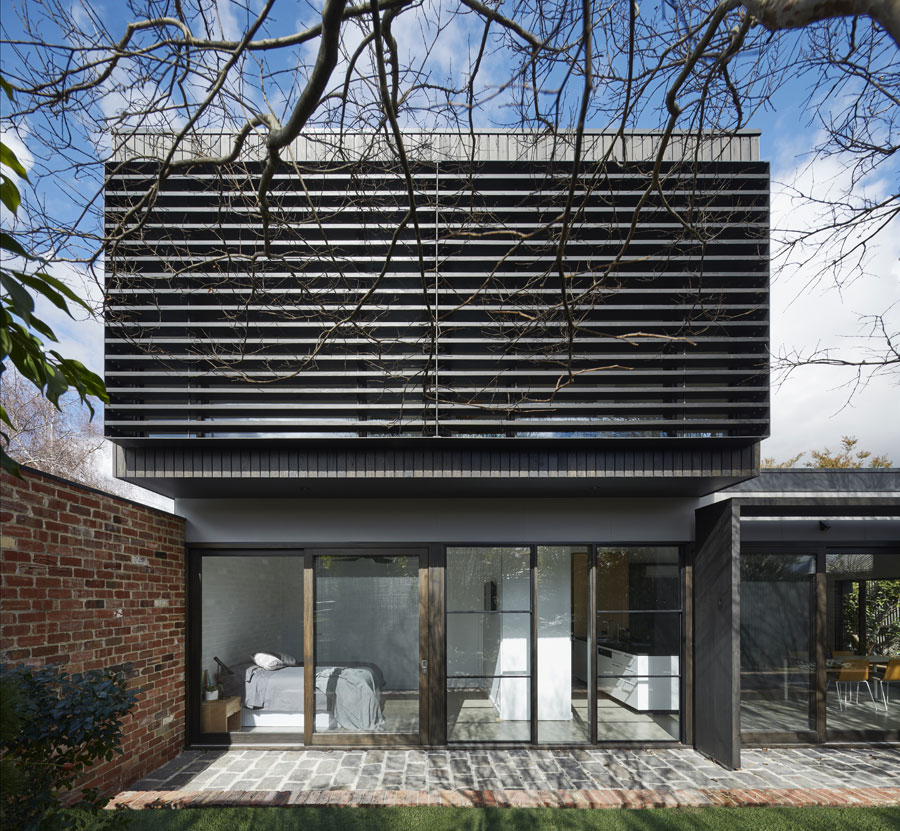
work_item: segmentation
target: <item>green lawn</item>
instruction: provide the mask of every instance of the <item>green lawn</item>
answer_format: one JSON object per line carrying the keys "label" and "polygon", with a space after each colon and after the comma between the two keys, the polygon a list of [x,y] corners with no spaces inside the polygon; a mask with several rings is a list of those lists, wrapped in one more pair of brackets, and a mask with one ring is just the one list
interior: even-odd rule
{"label": "green lawn", "polygon": [[667,831],[796,831],[898,831],[900,827],[900,807],[846,808],[790,808],[786,807],[629,810],[428,808],[380,808],[299,807],[295,808],[208,808],[175,810],[155,809],[133,812],[125,827],[130,831],[317,831],[507,831],[656,831],[660,829]]}

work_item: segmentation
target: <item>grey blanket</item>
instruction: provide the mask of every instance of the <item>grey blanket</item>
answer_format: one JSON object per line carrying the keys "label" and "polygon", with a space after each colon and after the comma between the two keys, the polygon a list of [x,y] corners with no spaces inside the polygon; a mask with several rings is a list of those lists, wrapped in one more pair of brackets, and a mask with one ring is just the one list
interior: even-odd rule
{"label": "grey blanket", "polygon": [[[383,729],[384,721],[380,704],[380,695],[384,681],[380,668],[374,664],[353,664],[349,665],[321,667],[316,674],[316,712],[326,712],[328,700],[334,701],[333,712],[339,727],[349,730],[372,731]],[[245,669],[244,706],[254,709],[264,709],[269,712],[304,712],[304,667],[285,667],[271,672],[252,664]]]}
{"label": "grey blanket", "polygon": [[384,729],[384,719],[381,709],[379,692],[371,670],[361,667],[332,667],[321,669],[316,675],[316,688],[334,696],[334,716],[339,728],[355,731],[375,731]]}
{"label": "grey blanket", "polygon": [[252,664],[246,669],[244,691],[244,706],[256,709],[263,708],[272,712],[304,712],[304,667],[286,667],[273,671],[266,670]]}

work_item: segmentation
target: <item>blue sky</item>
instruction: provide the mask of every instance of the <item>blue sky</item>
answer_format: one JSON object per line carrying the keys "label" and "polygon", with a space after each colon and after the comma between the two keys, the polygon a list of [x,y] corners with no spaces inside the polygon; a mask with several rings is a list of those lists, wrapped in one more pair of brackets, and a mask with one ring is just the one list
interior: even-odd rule
{"label": "blue sky", "polygon": [[[898,372],[872,377],[864,387],[853,386],[853,369],[810,367],[798,369],[772,389],[772,437],[763,444],[763,455],[784,458],[804,449],[838,446],[841,435],[857,435],[861,446],[889,455],[900,467],[900,434],[895,413],[900,411]],[[812,262],[778,271],[772,285],[772,352],[809,351],[826,346],[858,344],[861,315],[890,311],[888,320],[892,332],[900,331],[900,228],[895,224],[869,252],[865,276],[837,288],[834,277],[810,283],[810,276],[827,252],[810,251]],[[747,126],[761,130],[762,157],[772,165],[772,226],[802,228],[816,222],[814,209],[791,198],[791,186],[799,183],[825,196],[847,181],[848,173],[840,157],[809,165],[809,155],[821,126],[810,121],[801,104],[808,96],[811,78],[797,76],[775,92],[769,108],[756,111]],[[98,371],[102,371],[102,331],[97,321],[72,320],[48,311],[65,351]],[[99,184],[98,177],[78,176],[72,169],[60,169],[52,185],[44,181],[40,197],[53,200],[58,216],[74,221]],[[468,19],[452,20],[429,59],[429,66],[454,67],[464,49],[472,49],[473,30]],[[268,33],[272,34],[298,28],[319,15],[314,4],[279,2]],[[106,1],[72,5],[79,16],[96,14],[117,38],[125,27],[125,4]],[[900,179],[900,165],[896,161],[855,186],[855,194],[890,194]],[[25,147],[18,145],[26,159],[36,131],[60,129],[54,113],[44,111],[18,125]],[[429,35],[409,15],[394,34],[410,51],[421,50]],[[247,15],[223,0],[219,4],[221,26],[227,36],[237,36]],[[99,301],[100,291],[81,270],[61,265],[55,271]],[[6,33],[14,33],[16,2],[0,0]],[[495,55],[484,70],[486,83],[502,79],[502,66]],[[292,90],[285,84],[272,97],[276,108],[290,104]],[[278,67],[291,70],[296,55],[280,57]],[[302,46],[301,56],[313,57],[316,44]],[[359,43],[359,32],[347,31],[348,45]],[[506,117],[499,97],[493,111],[498,118]],[[752,54],[736,71],[751,70]],[[4,65],[14,56],[6,49],[2,57]],[[90,158],[93,149],[84,144],[84,158]],[[59,168],[52,158],[45,163]]]}

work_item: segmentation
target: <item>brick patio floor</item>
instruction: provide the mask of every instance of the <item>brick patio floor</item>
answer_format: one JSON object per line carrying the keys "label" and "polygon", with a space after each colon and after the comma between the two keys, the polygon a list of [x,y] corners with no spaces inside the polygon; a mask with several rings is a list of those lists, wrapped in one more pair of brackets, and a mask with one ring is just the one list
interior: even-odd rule
{"label": "brick patio floor", "polygon": [[424,805],[625,808],[734,805],[900,805],[900,748],[789,748],[743,750],[741,771],[726,771],[690,748],[641,750],[577,749],[569,751],[532,749],[512,750],[308,750],[294,751],[260,750],[187,751],[115,797],[109,805],[133,808],[223,805]]}

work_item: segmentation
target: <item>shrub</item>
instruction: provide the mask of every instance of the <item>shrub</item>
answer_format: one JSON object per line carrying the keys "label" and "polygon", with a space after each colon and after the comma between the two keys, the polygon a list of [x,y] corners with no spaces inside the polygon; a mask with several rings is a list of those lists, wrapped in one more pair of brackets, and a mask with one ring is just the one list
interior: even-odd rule
{"label": "shrub", "polygon": [[30,831],[76,828],[88,821],[96,828],[118,822],[118,812],[100,813],[104,801],[95,789],[82,790],[81,804],[88,812],[64,812],[60,797],[65,791],[72,791],[79,777],[95,762],[111,760],[120,751],[121,722],[136,700],[135,694],[127,689],[124,676],[107,669],[69,675],[53,664],[36,669],[21,665],[0,669],[0,683],[4,692],[1,742],[4,779],[0,816],[4,827]]}

